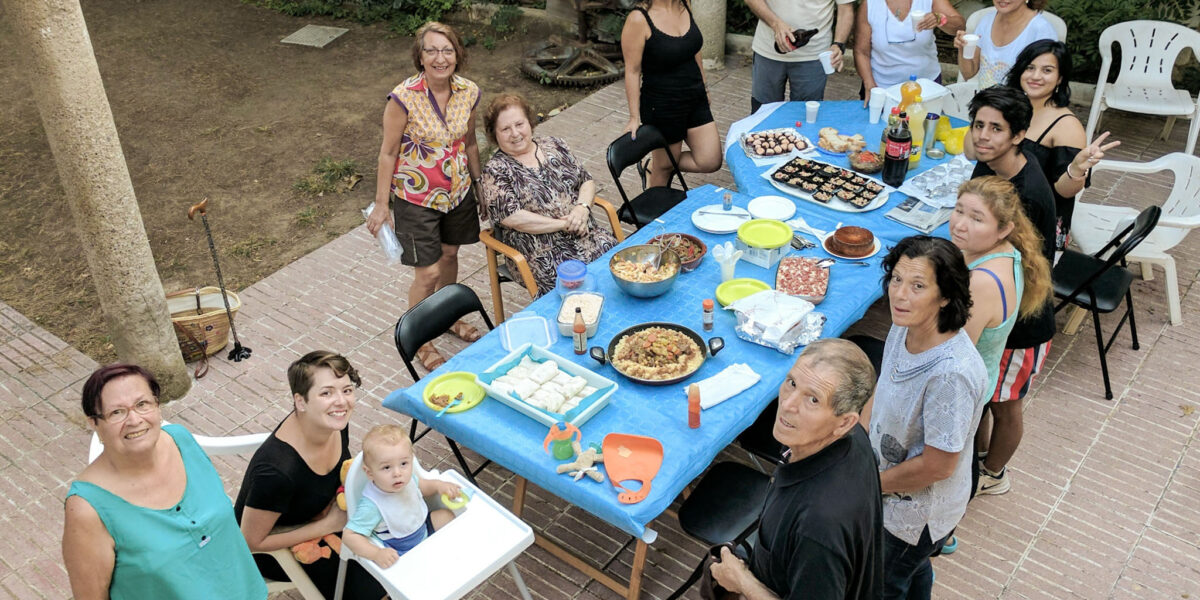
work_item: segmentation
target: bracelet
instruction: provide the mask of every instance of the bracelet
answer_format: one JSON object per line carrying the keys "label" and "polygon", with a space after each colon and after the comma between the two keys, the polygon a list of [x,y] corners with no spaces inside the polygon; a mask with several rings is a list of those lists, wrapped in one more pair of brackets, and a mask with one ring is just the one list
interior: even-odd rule
{"label": "bracelet", "polygon": [[1066,170],[1066,174],[1069,179],[1076,180],[1083,179],[1087,176],[1088,172],[1086,169],[1081,175],[1077,176],[1072,175],[1071,170],[1070,170],[1074,163],[1068,163]]}
{"label": "bracelet", "polygon": [[938,17],[939,21],[938,22],[938,26],[941,27],[945,26],[948,21],[948,17],[946,14],[938,13],[933,13]]}

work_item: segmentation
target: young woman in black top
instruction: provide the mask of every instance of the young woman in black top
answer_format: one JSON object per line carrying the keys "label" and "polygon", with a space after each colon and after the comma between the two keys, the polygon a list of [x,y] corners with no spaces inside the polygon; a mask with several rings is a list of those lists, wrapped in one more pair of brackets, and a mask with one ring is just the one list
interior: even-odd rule
{"label": "young woman in black top", "polygon": [[[348,425],[355,403],[355,390],[362,384],[357,372],[345,357],[329,351],[313,351],[289,366],[288,374],[294,408],[256,452],[248,465],[235,506],[235,514],[251,551],[264,552],[285,548],[332,533],[341,533],[348,516],[335,503],[343,461],[350,459]],[[384,589],[356,563],[352,562],[347,572],[345,597],[353,599],[377,600],[385,596]],[[337,554],[301,566],[326,598],[333,598],[339,559]],[[260,571],[270,579],[287,580],[286,576],[270,555],[254,555]]]}
{"label": "young woman in black top", "polygon": [[[648,0],[629,13],[623,29],[621,42],[625,68],[625,87],[630,116],[625,132],[634,134],[641,123],[655,126],[662,132],[682,171],[706,173],[717,171],[722,163],[719,134],[710,109],[701,63],[702,35],[693,18],[686,0]],[[649,179],[652,186],[664,186],[669,183],[671,171],[670,162],[663,151],[657,149],[652,156]],[[688,142],[689,151],[681,152],[684,139]]]}

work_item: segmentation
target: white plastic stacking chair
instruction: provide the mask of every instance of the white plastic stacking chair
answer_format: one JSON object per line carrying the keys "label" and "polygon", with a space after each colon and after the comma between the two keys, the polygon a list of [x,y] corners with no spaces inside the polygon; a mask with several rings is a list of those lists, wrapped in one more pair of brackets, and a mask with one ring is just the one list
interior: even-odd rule
{"label": "white plastic stacking chair", "polygon": [[[1156,264],[1164,267],[1169,313],[1172,325],[1181,324],[1181,311],[1175,260],[1168,252],[1183,240],[1190,230],[1200,226],[1200,157],[1176,152],[1147,163],[1103,160],[1093,167],[1093,172],[1104,171],[1144,174],[1172,171],[1174,182],[1170,193],[1162,206],[1163,212],[1157,226],[1148,237],[1127,256],[1127,261],[1140,263],[1143,279],[1152,279],[1152,265]],[[1139,211],[1132,207],[1095,205],[1077,201],[1071,225],[1072,240],[1085,253],[1091,254],[1103,247],[1114,233],[1136,218]]]}
{"label": "white plastic stacking chair", "polygon": [[[1058,41],[1066,42],[1068,30],[1066,23],[1062,18],[1052,13],[1045,11],[1041,11],[1042,16],[1049,22],[1054,29],[1056,33]],[[965,25],[965,31],[973,34],[984,16],[991,14],[996,12],[996,8],[993,6],[974,11],[967,19]],[[959,82],[964,82],[960,73]]]}
{"label": "white plastic stacking chair", "polygon": [[[343,544],[334,600],[342,600],[347,560],[355,560],[382,585],[392,600],[456,600],[469,592],[506,564],[522,598],[532,600],[514,561],[534,540],[534,534],[529,526],[472,484],[457,471],[424,471],[414,457],[414,469],[420,478],[440,479],[455,483],[471,496],[469,502],[455,511],[456,517],[399,558],[391,567],[383,568],[371,560],[357,556],[347,545]],[[348,518],[352,519],[368,479],[362,468],[362,452],[354,458],[346,478],[345,484]]]}
{"label": "white plastic stacking chair", "polygon": [[975,81],[967,81],[950,84],[945,87],[950,91],[947,95],[943,97],[942,113],[949,116],[969,121],[969,102],[979,90],[978,85]]}
{"label": "white plastic stacking chair", "polygon": [[[269,594],[296,589],[305,600],[324,600],[323,596],[313,583],[288,548],[259,553],[272,556],[281,567],[290,580],[280,581],[264,578]],[[269,437],[269,433],[264,433],[217,437],[192,434],[198,444],[209,456],[251,454]],[[89,450],[89,463],[95,460],[104,449],[97,435],[93,433]],[[169,421],[163,420],[161,425],[168,425]]]}
{"label": "white plastic stacking chair", "polygon": [[[1176,59],[1183,49],[1190,48],[1195,55],[1200,56],[1200,32],[1178,24],[1157,21],[1140,20],[1121,23],[1108,27],[1100,36],[1099,45],[1102,61],[1098,82],[1087,125],[1086,136],[1089,141],[1098,129],[1102,111],[1111,108],[1144,114],[1168,116],[1162,134],[1163,140],[1168,137],[1178,116],[1189,117],[1191,121],[1185,152],[1190,154],[1194,152],[1200,130],[1200,103],[1185,90],[1175,89],[1171,78]],[[1107,83],[1112,60],[1112,46],[1114,42],[1120,44],[1121,62],[1116,81],[1111,84]]]}

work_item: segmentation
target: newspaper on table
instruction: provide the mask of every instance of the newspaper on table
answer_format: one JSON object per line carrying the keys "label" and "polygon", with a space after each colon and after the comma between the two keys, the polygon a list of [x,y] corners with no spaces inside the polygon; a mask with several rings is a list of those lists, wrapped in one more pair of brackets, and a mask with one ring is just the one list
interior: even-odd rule
{"label": "newspaper on table", "polygon": [[953,207],[940,207],[932,205],[915,196],[909,196],[906,200],[886,213],[886,217],[907,226],[926,234],[930,233],[949,220]]}

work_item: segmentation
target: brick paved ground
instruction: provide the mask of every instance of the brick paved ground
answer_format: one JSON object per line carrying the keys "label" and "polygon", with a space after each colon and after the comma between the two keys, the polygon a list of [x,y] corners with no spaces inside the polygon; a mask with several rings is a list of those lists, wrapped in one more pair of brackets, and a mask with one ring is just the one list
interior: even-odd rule
{"label": "brick paved ground", "polygon": [[[1200,449],[1197,445],[1199,375],[1193,358],[1200,341],[1200,294],[1192,291],[1200,268],[1200,234],[1176,248],[1185,323],[1169,327],[1161,278],[1135,284],[1141,351],[1132,351],[1125,332],[1109,354],[1116,400],[1104,401],[1090,324],[1077,337],[1057,336],[1045,370],[1027,403],[1025,440],[1012,464],[1013,492],[975,501],[960,528],[959,553],[936,561],[935,598],[1200,598],[1200,529],[1194,514],[1200,505]],[[209,435],[264,431],[283,418],[289,404],[284,374],[287,363],[312,348],[329,348],[343,351],[362,370],[365,383],[351,433],[356,442],[374,423],[408,420],[378,406],[387,392],[411,384],[391,343],[391,327],[403,309],[411,271],[385,266],[364,227],[360,227],[243,291],[239,331],[254,357],[240,364],[215,359],[210,375],[196,383],[188,397],[165,408],[167,418]],[[70,594],[58,549],[62,497],[71,478],[84,466],[88,438],[77,402],[80,384],[96,363],[0,303],[0,551],[0,596],[19,598],[66,598]],[[625,123],[623,91],[617,83],[599,91],[540,127],[541,132],[565,137],[599,181],[602,195],[615,198],[603,160],[604,148]],[[602,563],[615,554],[612,571],[627,576],[632,556],[620,532],[536,489],[526,515],[535,528]],[[643,598],[665,598],[696,562],[701,548],[665,516],[653,524],[662,534],[650,550]],[[613,598],[617,597],[535,546],[517,561],[536,598]],[[1185,124],[1165,143],[1153,139],[1161,121],[1114,114],[1105,120],[1124,145],[1112,154],[1121,159],[1148,160],[1184,145]],[[720,131],[748,112],[749,70],[743,58],[733,58],[727,71],[707,75]],[[1088,201],[1137,206],[1161,202],[1170,183],[1166,176],[1097,177]],[[462,278],[490,303],[483,253],[478,246],[463,251]],[[482,478],[483,485],[507,502],[513,489],[511,474],[492,466]],[[509,576],[502,572],[484,585],[474,598],[515,598]],[[448,451],[430,436],[419,445],[422,462],[433,467],[447,461]],[[883,336],[887,312],[877,305],[855,330]],[[843,74],[830,83],[829,99],[852,98],[859,80]],[[231,492],[239,481],[244,460],[218,461]],[[733,184],[725,169],[706,177],[689,177],[691,183]],[[511,285],[504,291],[509,307],[525,305],[524,292]],[[463,344],[449,337],[437,342],[444,351],[456,352]]]}

